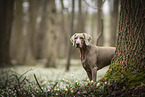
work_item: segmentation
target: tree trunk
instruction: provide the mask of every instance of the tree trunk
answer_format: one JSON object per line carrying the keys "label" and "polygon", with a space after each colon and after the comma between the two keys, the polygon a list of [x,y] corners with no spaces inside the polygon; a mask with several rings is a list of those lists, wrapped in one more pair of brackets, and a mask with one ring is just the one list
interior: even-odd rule
{"label": "tree trunk", "polygon": [[48,16],[49,12],[48,14],[48,8],[47,8],[49,1],[48,0],[44,0],[40,2],[40,4],[41,8],[39,14],[40,14],[39,18],[40,16],[41,20],[38,27],[37,35],[36,38],[37,36],[37,41],[36,54],[36,58],[39,59],[43,59],[48,57],[48,38],[47,34],[48,28]]}
{"label": "tree trunk", "polygon": [[66,28],[68,27],[65,27],[65,23],[66,25],[65,20],[68,20],[64,17],[66,16],[64,12],[65,11],[64,4],[63,0],[59,1],[61,2],[61,11],[60,16],[61,14],[61,20],[59,20],[59,25],[61,26],[58,27],[59,31],[58,36],[59,36],[57,40],[58,41],[57,44],[58,48],[57,46],[58,57],[60,58],[64,57],[65,53],[66,49],[67,50],[65,46],[66,46],[67,42],[66,40],[65,42],[66,36],[67,38],[67,33]]}
{"label": "tree trunk", "polygon": [[95,41],[97,40],[94,40],[94,33],[95,29],[94,31],[95,24],[95,20],[94,22],[96,15],[95,17],[95,13],[93,13],[91,17],[91,32],[92,40],[92,44],[95,45]]}
{"label": "tree trunk", "polygon": [[84,32],[85,31],[84,27],[85,23],[85,18],[84,20],[85,14],[83,14],[82,10],[83,12],[82,7],[82,0],[78,0],[78,6],[79,10],[78,17],[77,23],[78,22],[77,26],[78,24],[77,28],[77,32]]}
{"label": "tree trunk", "polygon": [[56,16],[56,9],[55,0],[49,0],[48,11],[49,11],[48,16],[49,20],[48,21],[48,30],[49,34],[48,32],[49,39],[48,44],[49,45],[48,48],[49,46],[48,51],[48,59],[47,57],[48,63],[45,65],[48,67],[54,67],[55,66],[55,62],[57,57],[57,41],[56,43],[57,39],[57,33],[55,25],[56,27],[56,19],[57,21]]}
{"label": "tree trunk", "polygon": [[37,28],[36,30],[37,25],[37,21],[39,6],[41,4],[38,4],[42,1],[36,0],[29,0],[30,4],[29,10],[30,14],[30,24],[29,28],[30,34],[31,44],[30,44],[32,51],[33,56],[36,58],[36,47],[37,41],[36,37],[37,33],[36,32]]}
{"label": "tree trunk", "polygon": [[31,2],[33,1],[29,1],[30,7],[29,5],[29,10],[27,10],[25,14],[27,15],[23,18],[25,19],[24,22],[25,20],[24,24],[25,28],[24,26],[24,32],[22,33],[25,33],[24,40],[25,49],[24,52],[25,52],[24,55],[24,59],[23,64],[28,65],[34,65],[35,63],[35,58],[33,54],[32,45],[31,47],[32,43],[32,36],[34,32],[33,32],[30,30],[34,28],[32,28],[33,26],[32,27],[34,20],[32,19],[32,15],[30,15],[34,13],[31,13],[32,7]]}
{"label": "tree trunk", "polygon": [[[72,10],[71,19],[70,32],[70,38],[73,34],[73,30],[74,24],[74,9],[75,5],[74,2],[76,1],[72,0]],[[72,49],[71,42],[69,42],[68,55],[66,67],[66,71],[69,71],[70,66],[71,52]]]}
{"label": "tree trunk", "polygon": [[145,12],[144,14],[145,9],[143,8],[145,8],[143,4],[144,4],[144,0],[133,1],[129,0],[126,1],[122,0],[121,3],[122,3],[121,10],[119,26],[119,34],[117,44],[116,57],[115,55],[114,61],[116,61],[122,63],[127,63],[127,62],[132,60],[134,62],[139,65],[145,65],[145,32],[144,34],[145,24],[144,20],[145,18]]}
{"label": "tree trunk", "polygon": [[12,24],[13,20],[14,4],[14,0],[1,0],[0,7],[0,11],[1,15],[0,16],[0,64],[1,68],[3,66],[9,65],[10,61],[10,55],[9,51],[10,47],[9,49],[10,43],[10,39]]}
{"label": "tree trunk", "polygon": [[127,82],[125,84],[129,87],[140,85],[141,83],[145,84],[145,79],[144,81],[145,75],[145,5],[145,1],[143,0],[121,0],[121,8],[119,26],[119,33],[118,38],[116,51],[115,56],[112,62],[113,62],[104,78],[107,79],[114,80],[112,79],[117,79],[117,81],[120,81],[126,79]]}
{"label": "tree trunk", "polygon": [[[15,31],[14,30],[12,34],[16,34],[10,38],[16,39],[15,40],[16,42],[15,43],[17,44],[12,43],[11,45],[12,49],[14,49],[16,53],[16,61],[17,63],[15,64],[23,64],[24,54],[24,40],[22,28],[23,25],[22,24],[23,19],[22,12],[22,5],[23,1],[21,0],[16,0],[16,6],[15,19],[15,23],[14,27]],[[15,55],[11,55],[13,59],[13,57]]]}
{"label": "tree trunk", "polygon": [[100,31],[103,31],[102,28],[103,23],[102,25],[103,21],[103,17],[102,8],[103,3],[102,0],[97,0],[97,6],[98,10],[97,15],[97,32],[99,36],[99,33],[102,33],[98,41],[98,46],[103,46],[104,45],[104,41],[103,32]]}
{"label": "tree trunk", "polygon": [[112,46],[116,46],[116,39],[117,35],[116,37],[117,33],[118,22],[119,8],[119,0],[113,0],[113,7],[111,11],[111,17],[110,21],[111,19],[110,26],[111,29],[110,30],[111,35],[110,44]]}

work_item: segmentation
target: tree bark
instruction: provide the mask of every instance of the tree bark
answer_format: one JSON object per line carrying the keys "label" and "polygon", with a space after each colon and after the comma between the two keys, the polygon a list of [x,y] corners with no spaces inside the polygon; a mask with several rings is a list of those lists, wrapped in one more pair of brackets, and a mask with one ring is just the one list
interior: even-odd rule
{"label": "tree bark", "polygon": [[144,0],[137,0],[139,1],[131,0],[126,0],[128,1],[122,0],[121,3],[122,4],[121,9],[120,19],[119,26],[119,34],[117,44],[116,55],[113,60],[122,63],[127,63],[127,62],[132,60],[132,61],[141,66],[141,65],[145,65],[145,35],[144,31],[145,27],[145,8],[143,4],[144,4]]}
{"label": "tree bark", "polygon": [[0,19],[0,64],[1,68],[3,66],[9,65],[10,63],[10,55],[9,51],[10,41],[11,31],[13,19],[14,5],[14,0],[1,0],[0,7],[0,14],[1,12]]}
{"label": "tree bark", "polygon": [[112,63],[104,78],[108,80],[115,80],[116,78],[116,81],[120,82],[124,80],[126,81],[125,85],[128,87],[131,87],[139,85],[142,83],[145,83],[144,76],[145,78],[145,5],[145,1],[143,0],[121,0],[121,8],[119,24],[119,29],[116,52],[115,51],[115,56],[112,61]]}

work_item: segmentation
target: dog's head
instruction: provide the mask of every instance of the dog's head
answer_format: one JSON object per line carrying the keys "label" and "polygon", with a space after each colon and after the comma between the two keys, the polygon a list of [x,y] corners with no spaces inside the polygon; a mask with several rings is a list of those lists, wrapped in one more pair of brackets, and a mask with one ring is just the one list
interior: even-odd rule
{"label": "dog's head", "polygon": [[85,42],[86,45],[89,45],[91,42],[92,37],[89,35],[85,33],[76,33],[71,37],[70,41],[74,44],[72,45],[75,46],[77,48],[82,48]]}

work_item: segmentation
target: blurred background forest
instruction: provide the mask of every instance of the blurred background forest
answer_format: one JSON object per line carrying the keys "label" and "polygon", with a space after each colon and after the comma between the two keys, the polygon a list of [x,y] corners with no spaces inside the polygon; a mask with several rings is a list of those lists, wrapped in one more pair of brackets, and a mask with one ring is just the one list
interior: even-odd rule
{"label": "blurred background forest", "polygon": [[[119,0],[14,0],[1,0],[4,2],[0,4],[6,4],[0,7],[3,15],[1,15],[1,20],[7,20],[6,26],[2,24],[6,21],[1,22],[1,27],[9,30],[7,35],[1,34],[4,39],[0,42],[4,43],[3,41],[7,41],[6,44],[7,46],[1,48],[1,50],[8,50],[7,52],[3,51],[2,55],[4,56],[7,55],[8,57],[5,61],[3,56],[1,59],[2,66],[6,64],[11,63],[15,65],[34,65],[38,63],[44,63],[48,67],[55,67],[56,61],[61,59],[65,60],[65,65],[69,55],[73,59],[79,59],[80,55],[79,50],[73,47],[69,47],[70,43],[70,36],[76,32],[85,32],[91,35],[93,39],[91,44],[96,44],[96,40],[101,31],[101,36],[98,45],[101,46],[116,46],[117,29],[118,25],[119,7],[120,5]],[[72,48],[71,53],[72,54],[68,54],[70,48]],[[12,18],[8,18],[7,15],[11,17]],[[5,29],[0,32],[6,31]],[[4,38],[3,36],[8,36]]]}

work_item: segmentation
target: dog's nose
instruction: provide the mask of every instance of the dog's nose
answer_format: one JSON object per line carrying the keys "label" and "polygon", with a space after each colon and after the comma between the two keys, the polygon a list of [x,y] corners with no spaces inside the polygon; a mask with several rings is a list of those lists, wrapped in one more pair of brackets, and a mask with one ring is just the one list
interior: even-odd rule
{"label": "dog's nose", "polygon": [[78,43],[76,43],[76,45],[78,48],[80,44]]}

